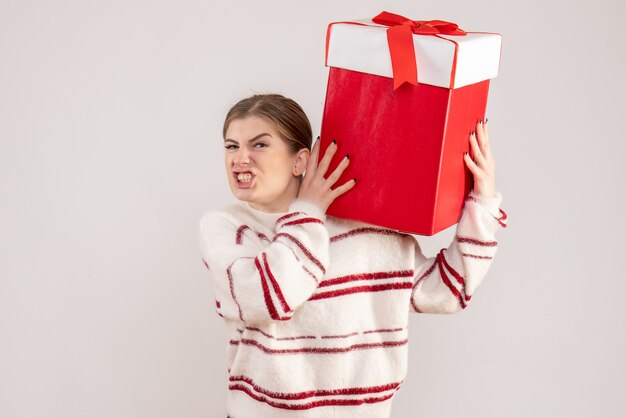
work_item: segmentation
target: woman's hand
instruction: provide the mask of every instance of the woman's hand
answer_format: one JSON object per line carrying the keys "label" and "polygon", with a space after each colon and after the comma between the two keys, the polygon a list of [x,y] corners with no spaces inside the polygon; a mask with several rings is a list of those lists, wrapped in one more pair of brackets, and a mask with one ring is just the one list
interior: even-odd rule
{"label": "woman's hand", "polygon": [[494,197],[496,192],[495,187],[495,162],[492,155],[488,135],[487,123],[480,120],[476,126],[476,131],[471,133],[469,137],[472,156],[467,153],[464,156],[465,163],[473,175],[474,181],[474,193],[481,197]]}
{"label": "woman's hand", "polygon": [[331,186],[335,184],[349,163],[349,156],[345,156],[334,171],[327,178],[323,178],[329,166],[331,160],[337,149],[337,146],[334,140],[327,149],[324,156],[318,166],[319,144],[319,137],[313,147],[310,158],[308,160],[305,176],[303,180],[297,197],[316,204],[325,212],[335,198],[341,195],[352,188],[356,182],[356,179],[352,179],[332,191]]}

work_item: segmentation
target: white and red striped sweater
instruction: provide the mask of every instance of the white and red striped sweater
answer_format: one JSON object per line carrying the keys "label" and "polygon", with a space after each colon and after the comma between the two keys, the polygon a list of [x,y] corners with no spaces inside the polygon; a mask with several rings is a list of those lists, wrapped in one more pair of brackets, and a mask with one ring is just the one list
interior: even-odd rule
{"label": "white and red striped sweater", "polygon": [[226,321],[230,334],[227,353],[229,380],[227,407],[230,418],[335,417],[386,418],[390,416],[392,399],[406,376],[408,357],[408,321],[410,312],[451,313],[464,309],[489,268],[497,247],[494,232],[506,224],[506,214],[500,210],[501,195],[491,198],[479,198],[470,192],[452,244],[432,258],[425,257],[413,235],[328,215],[312,203],[295,199],[285,213],[268,213],[251,208],[246,202],[238,201],[223,210],[204,212],[199,225],[199,242],[202,258],[210,276],[217,312]]}

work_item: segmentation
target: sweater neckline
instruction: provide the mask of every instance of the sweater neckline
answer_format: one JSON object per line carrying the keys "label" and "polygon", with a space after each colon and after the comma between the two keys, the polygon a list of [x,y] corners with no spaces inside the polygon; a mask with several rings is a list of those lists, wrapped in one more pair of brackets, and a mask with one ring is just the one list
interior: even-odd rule
{"label": "sweater neckline", "polygon": [[283,212],[267,212],[257,209],[253,208],[248,202],[239,200],[238,199],[237,203],[244,208],[250,212],[261,218],[274,221],[280,217],[290,213],[289,211]]}

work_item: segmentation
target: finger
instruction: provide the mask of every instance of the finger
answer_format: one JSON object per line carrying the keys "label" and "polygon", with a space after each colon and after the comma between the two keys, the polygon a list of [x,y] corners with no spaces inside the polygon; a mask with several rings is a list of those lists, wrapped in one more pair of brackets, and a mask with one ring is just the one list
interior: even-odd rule
{"label": "finger", "polygon": [[478,143],[480,146],[481,151],[482,149],[483,154],[487,154],[489,150],[489,134],[487,131],[487,127],[482,119],[478,122],[478,126],[476,130],[478,134]]}
{"label": "finger", "polygon": [[314,144],[309,155],[308,161],[305,169],[303,181],[308,182],[314,175],[316,171],[317,162],[319,146],[319,135],[318,138]]}
{"label": "finger", "polygon": [[488,119],[485,119],[483,126],[485,133],[485,138],[488,143],[489,143],[488,126]]}
{"label": "finger", "polygon": [[327,184],[327,187],[331,187],[340,177],[343,172],[350,162],[348,153],[342,160],[335,169],[328,177],[326,180]]}
{"label": "finger", "polygon": [[474,161],[478,164],[484,159],[478,144],[475,132],[470,133],[470,145],[472,153],[472,157]]}
{"label": "finger", "polygon": [[310,168],[310,172],[314,173],[316,170],[318,158],[319,150],[320,137],[318,136],[312,148],[309,160],[307,166],[307,170],[308,172]]}
{"label": "finger", "polygon": [[318,173],[324,180],[324,175],[328,168],[331,160],[337,149],[336,141],[332,143],[326,148],[324,156],[317,167],[316,175]]}
{"label": "finger", "polygon": [[475,133],[478,145],[482,155],[484,148],[484,132],[482,124],[482,120],[479,120],[476,124],[476,128]]}
{"label": "finger", "polygon": [[484,138],[486,153],[490,158],[491,156],[491,146],[489,137],[488,126],[488,119],[486,119],[483,124]]}
{"label": "finger", "polygon": [[479,174],[480,172],[480,167],[473,161],[469,154],[470,153],[465,153],[464,156],[464,160],[466,164],[466,165],[472,174],[475,179]]}
{"label": "finger", "polygon": [[484,122],[480,123],[481,127],[481,131],[482,133],[479,137],[479,146],[484,160],[483,164],[483,168],[493,166],[493,158],[486,125]]}
{"label": "finger", "polygon": [[356,178],[349,180],[340,186],[331,191],[331,200],[333,200],[337,197],[343,194],[352,188],[353,188],[356,183]]}
{"label": "finger", "polygon": [[477,124],[476,135],[477,133],[478,144],[482,155],[487,156],[489,152],[489,144],[483,121],[484,120],[480,120]]}

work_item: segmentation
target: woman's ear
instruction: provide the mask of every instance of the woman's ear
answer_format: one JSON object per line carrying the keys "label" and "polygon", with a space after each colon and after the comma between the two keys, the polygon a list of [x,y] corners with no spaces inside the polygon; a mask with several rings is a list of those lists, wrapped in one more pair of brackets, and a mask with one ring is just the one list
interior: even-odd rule
{"label": "woman's ear", "polygon": [[305,172],[310,154],[310,150],[306,148],[302,148],[304,149],[299,150],[294,158],[293,163],[292,172],[295,176],[299,176]]}

